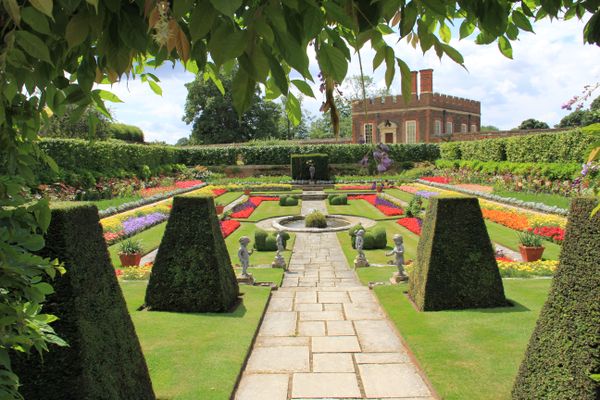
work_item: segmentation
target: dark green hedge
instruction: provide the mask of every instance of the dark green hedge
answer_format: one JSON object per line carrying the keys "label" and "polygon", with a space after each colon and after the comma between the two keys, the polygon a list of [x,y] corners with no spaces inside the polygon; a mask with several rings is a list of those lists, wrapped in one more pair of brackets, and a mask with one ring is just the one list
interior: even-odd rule
{"label": "dark green hedge", "polygon": [[279,201],[279,205],[282,206],[294,206],[298,205],[299,201],[298,196],[294,195],[281,195]]}
{"label": "dark green hedge", "polygon": [[[268,232],[257,227],[254,234],[254,248],[258,251],[276,251],[277,247],[276,240],[277,232]],[[286,246],[288,241],[290,237],[289,233],[284,232],[283,236],[284,242],[284,247]]]}
{"label": "dark green hedge", "polygon": [[159,247],[145,297],[146,306],[153,310],[183,312],[225,312],[230,310],[237,301],[239,290],[237,282],[221,231],[212,196],[175,196],[173,205],[163,238]]}
{"label": "dark green hedge", "polygon": [[387,246],[387,234],[385,228],[376,226],[371,228],[365,229],[360,223],[351,228],[349,232],[351,239],[353,249],[355,246],[356,232],[360,229],[364,229],[365,231],[363,247],[364,250],[379,249],[385,249]]}
{"label": "dark green hedge", "polygon": [[63,400],[68,399],[84,399],[151,400],[155,398],[146,364],[131,320],[111,263],[95,206],[81,206],[74,208],[52,210],[51,222],[46,239],[46,246],[40,254],[45,257],[57,258],[64,262],[67,273],[51,282],[56,292],[49,296],[43,312],[56,315],[59,319],[52,324],[58,335],[68,342],[69,347],[59,347],[51,345],[42,362],[37,354],[16,357],[15,368],[23,385],[20,390],[25,399]]}
{"label": "dark green hedge", "polygon": [[591,374],[600,374],[600,212],[591,218],[591,212],[598,202],[589,198],[579,198],[572,201],[558,268],[547,300],[542,310],[531,338],[512,391],[512,398],[516,400],[543,399],[563,399],[596,400],[600,394],[600,386],[598,382],[591,379]]}
{"label": "dark green hedge", "polygon": [[578,163],[583,162],[589,152],[589,145],[600,137],[600,126],[554,133],[548,133],[473,141],[440,143],[440,150],[442,159],[450,160],[455,159],[489,161],[506,161],[524,163],[534,162],[551,163]]}
{"label": "dark green hedge", "polygon": [[435,163],[437,168],[442,169],[450,169],[454,170],[463,169],[482,173],[491,176],[509,174],[527,177],[528,176],[543,177],[552,180],[569,180],[580,175],[581,171],[581,164],[577,163],[517,163],[505,161],[489,161],[467,160],[437,160]]}
{"label": "dark green hedge", "polygon": [[409,284],[409,294],[420,311],[432,311],[454,309],[497,307],[507,306],[500,274],[496,263],[494,251],[482,215],[477,198],[434,198],[430,199],[418,246],[417,260]]}
{"label": "dark green hedge", "polygon": [[109,133],[112,138],[121,140],[129,142],[140,143],[144,143],[144,136],[143,132],[140,128],[136,126],[119,123],[114,123],[109,125]]}
{"label": "dark green hedge", "polygon": [[346,194],[341,195],[337,195],[333,194],[328,196],[328,200],[330,205],[347,205],[348,203],[348,198]]}
{"label": "dark green hedge", "polygon": [[290,159],[291,165],[291,171],[292,179],[297,180],[309,180],[310,178],[309,168],[311,163],[315,166],[315,173],[314,180],[329,180],[329,156],[325,154],[310,153],[312,154],[292,154]]}

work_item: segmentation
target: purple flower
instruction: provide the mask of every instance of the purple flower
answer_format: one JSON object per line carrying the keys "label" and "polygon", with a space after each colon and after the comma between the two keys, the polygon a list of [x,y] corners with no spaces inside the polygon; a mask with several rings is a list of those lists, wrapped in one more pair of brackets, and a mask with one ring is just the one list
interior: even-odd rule
{"label": "purple flower", "polygon": [[367,153],[361,160],[359,163],[361,166],[366,167],[368,166],[369,158]]}
{"label": "purple flower", "polygon": [[435,196],[439,194],[438,192],[426,191],[419,191],[415,192],[416,197],[417,196],[420,196],[424,198],[429,198],[433,196]]}
{"label": "purple flower", "polygon": [[129,235],[143,230],[150,226],[156,225],[157,224],[168,219],[168,215],[158,212],[153,213],[138,217],[133,217],[126,220],[122,223],[125,234]]}

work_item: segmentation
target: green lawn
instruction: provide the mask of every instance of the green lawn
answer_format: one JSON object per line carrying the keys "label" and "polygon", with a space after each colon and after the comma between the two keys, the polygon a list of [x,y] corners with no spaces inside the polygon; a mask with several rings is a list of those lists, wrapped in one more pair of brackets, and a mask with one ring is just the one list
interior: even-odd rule
{"label": "green lawn", "polygon": [[406,289],[406,285],[392,286],[377,286],[374,290],[381,303],[414,354],[439,395],[446,400],[460,399],[497,400],[510,399],[510,391],[528,342],[541,308],[545,302],[551,283],[551,279],[537,280],[503,280],[506,296],[514,302],[515,307],[456,311],[426,312],[416,312],[403,293]]}
{"label": "green lawn", "polygon": [[[249,248],[252,248],[254,244],[254,233],[256,229],[255,225],[252,223],[242,223],[240,227],[225,239],[232,264],[240,264],[237,255],[239,247],[239,240],[241,236],[248,236],[251,240]],[[254,251],[250,258],[250,265],[258,265],[271,264],[273,261],[277,251]],[[290,238],[286,245],[286,249],[283,255],[287,263],[290,260],[295,239],[295,234],[290,233]]]}
{"label": "green lawn", "polygon": [[119,197],[111,199],[107,199],[95,201],[52,201],[51,206],[62,206],[69,205],[67,206],[86,205],[96,205],[99,211],[107,209],[111,207],[116,207],[126,203],[136,201],[141,199],[141,196],[129,196],[125,197]]}
{"label": "green lawn", "polygon": [[222,205],[227,205],[238,199],[239,197],[243,195],[243,193],[241,192],[226,192],[223,194],[215,198],[215,203],[218,203]]}
{"label": "green lawn", "polygon": [[494,194],[504,197],[509,197],[518,199],[523,201],[532,202],[536,202],[545,204],[549,206],[556,206],[565,209],[569,209],[570,205],[571,199],[557,194],[537,193],[520,192],[508,191],[498,191],[494,190]]}
{"label": "green lawn", "polygon": [[[398,189],[386,189],[385,192],[390,195],[394,197],[407,203],[411,201],[414,196],[411,194]],[[425,206],[428,204],[428,200],[424,198],[422,198],[423,202],[423,206]]]}
{"label": "green lawn", "polygon": [[146,282],[122,282],[121,287],[148,365],[154,389],[158,399],[183,400],[210,399],[214,400],[229,399],[248,352],[268,299],[269,288],[241,286],[243,303],[232,313],[222,314],[190,314],[163,312],[135,311],[144,301]]}
{"label": "green lawn", "polygon": [[375,220],[398,219],[398,217],[388,217],[386,216],[374,206],[364,200],[349,200],[347,205],[331,206],[327,200],[326,201],[327,209],[329,214],[346,215],[356,216],[368,218]]}
{"label": "green lawn", "polygon": [[299,215],[301,212],[301,200],[297,206],[280,206],[278,201],[263,201],[253,212],[248,219],[240,219],[240,221],[257,222],[264,219],[283,216],[294,215]]}
{"label": "green lawn", "polygon": [[[485,222],[491,239],[492,241],[518,252],[519,250],[519,244],[517,231],[511,229],[502,225],[486,220]],[[553,260],[558,260],[560,254],[561,246],[549,241],[543,240],[543,245],[545,248],[543,256],[544,259]]]}

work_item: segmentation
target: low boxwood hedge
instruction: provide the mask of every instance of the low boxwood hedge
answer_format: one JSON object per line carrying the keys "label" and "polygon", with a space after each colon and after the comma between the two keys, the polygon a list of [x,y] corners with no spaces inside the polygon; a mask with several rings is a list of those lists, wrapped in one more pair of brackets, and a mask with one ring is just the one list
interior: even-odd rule
{"label": "low boxwood hedge", "polygon": [[218,220],[212,196],[175,196],[165,232],[159,247],[145,296],[146,305],[150,310],[182,312],[228,312],[237,301],[239,289]]}
{"label": "low boxwood hedge", "polygon": [[[276,241],[277,233],[276,231],[268,232],[262,229],[257,228],[254,233],[254,248],[258,251],[277,251],[277,245]],[[287,242],[290,238],[289,233],[285,232],[283,234],[284,247],[286,248]]]}
{"label": "low boxwood hedge", "polygon": [[491,241],[486,228],[477,198],[434,197],[429,200],[429,205],[422,228],[422,234],[418,244],[417,259],[413,273],[409,282],[409,294],[418,309],[422,311],[431,311],[455,309],[497,307],[508,306]]}
{"label": "low boxwood hedge", "polygon": [[13,366],[20,379],[20,393],[27,399],[63,400],[68,399],[118,399],[151,400],[155,399],[148,371],[137,336],[111,263],[95,206],[78,206],[71,208],[53,209],[51,221],[46,238],[46,245],[39,255],[53,259],[57,258],[64,263],[66,273],[51,282],[54,290],[44,305],[44,312],[59,317],[52,325],[58,335],[68,343],[68,348],[49,344],[49,352],[43,354],[43,361],[37,353],[26,357],[20,353],[13,358]]}
{"label": "low boxwood hedge", "polygon": [[298,196],[294,195],[281,195],[279,201],[279,205],[282,206],[297,206],[299,202]]}
{"label": "low boxwood hedge", "polygon": [[516,400],[543,399],[564,399],[595,400],[599,398],[600,386],[597,379],[600,372],[600,349],[599,345],[600,323],[600,212],[591,218],[592,211],[599,202],[594,198],[577,198],[572,201],[563,245],[558,266],[548,298],[540,314],[513,387],[512,398]]}
{"label": "low boxwood hedge", "polygon": [[348,199],[347,195],[343,194],[345,195],[330,195],[328,196],[328,200],[330,205],[347,205],[348,203]]}
{"label": "low boxwood hedge", "polygon": [[371,228],[365,229],[361,224],[357,224],[349,230],[349,234],[351,238],[352,246],[355,249],[356,232],[360,229],[366,230],[365,231],[363,247],[364,250],[379,249],[385,249],[387,246],[387,233],[385,228],[376,226]]}

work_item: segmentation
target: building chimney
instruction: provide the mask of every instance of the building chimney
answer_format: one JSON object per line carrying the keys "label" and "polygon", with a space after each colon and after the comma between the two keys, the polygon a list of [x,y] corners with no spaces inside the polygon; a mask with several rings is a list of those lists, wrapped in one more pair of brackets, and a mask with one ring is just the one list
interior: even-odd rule
{"label": "building chimney", "polygon": [[420,75],[420,92],[421,94],[426,93],[433,93],[433,69],[425,69],[419,71]]}
{"label": "building chimney", "polygon": [[417,87],[418,72],[416,71],[411,71],[411,93],[412,95],[416,95],[418,94]]}

